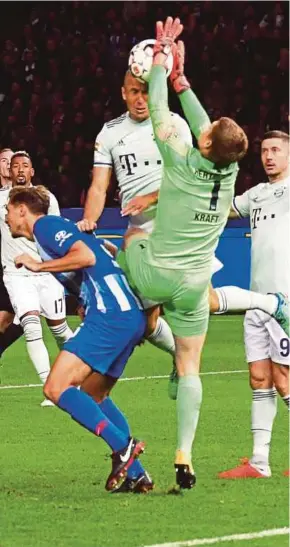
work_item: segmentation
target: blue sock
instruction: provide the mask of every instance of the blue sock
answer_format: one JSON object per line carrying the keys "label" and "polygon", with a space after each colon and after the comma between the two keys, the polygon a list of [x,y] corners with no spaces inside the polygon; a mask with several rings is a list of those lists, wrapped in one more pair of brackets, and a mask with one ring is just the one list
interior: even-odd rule
{"label": "blue sock", "polygon": [[99,405],[99,406],[102,411],[110,420],[114,425],[120,429],[125,436],[129,439],[130,435],[130,430],[128,422],[125,416],[122,412],[116,405],[110,397],[106,397]]}
{"label": "blue sock", "polygon": [[75,387],[69,387],[61,395],[57,405],[60,408],[70,414],[71,417],[81,425],[96,435],[101,437],[112,449],[114,451],[122,450],[128,443],[128,436],[124,434],[121,430],[114,425],[102,411],[99,405],[88,395],[84,392],[79,390]]}
{"label": "blue sock", "polygon": [[[128,440],[131,435],[128,422],[125,416],[121,411],[115,404],[111,398],[107,397],[99,406],[102,411],[116,427],[118,427],[126,437]],[[145,470],[141,464],[139,460],[135,460],[128,470],[128,477],[132,479],[136,479],[140,474],[144,474]]]}

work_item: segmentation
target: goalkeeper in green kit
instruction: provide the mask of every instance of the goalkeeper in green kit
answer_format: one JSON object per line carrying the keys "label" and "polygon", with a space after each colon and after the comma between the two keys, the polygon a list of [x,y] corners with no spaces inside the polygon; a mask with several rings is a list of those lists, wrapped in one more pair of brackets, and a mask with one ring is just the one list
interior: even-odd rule
{"label": "goalkeeper in green kit", "polygon": [[[212,123],[192,91],[183,71],[184,59],[184,45],[179,41],[177,45],[173,42],[183,30],[179,20],[168,17],[165,23],[157,22],[157,39],[154,49],[154,56],[149,85],[149,107],[156,141],[164,162],[163,173],[154,230],[149,236],[137,228],[130,229],[125,237],[125,256],[129,275],[142,295],[162,304],[166,318],[174,334],[176,346],[176,365],[179,378],[177,400],[177,449],[174,464],[177,484],[183,489],[191,488],[196,482],[191,455],[202,399],[202,387],[199,373],[201,353],[207,332],[209,315],[208,293],[211,276],[211,265],[219,237],[226,223],[234,194],[234,186],[238,171],[237,162],[245,155],[248,145],[247,137],[241,128],[230,118],[222,118]],[[189,146],[178,133],[168,107],[166,68],[167,59],[172,51],[174,58],[174,65],[170,78],[174,89],[178,94],[183,110],[191,129],[198,141],[198,149]]]}

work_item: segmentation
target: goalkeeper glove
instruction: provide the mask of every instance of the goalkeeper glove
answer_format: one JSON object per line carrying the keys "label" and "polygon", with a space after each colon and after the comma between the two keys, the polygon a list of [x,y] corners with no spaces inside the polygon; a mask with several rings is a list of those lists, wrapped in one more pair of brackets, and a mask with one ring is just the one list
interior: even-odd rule
{"label": "goalkeeper glove", "polygon": [[183,41],[178,41],[177,45],[173,43],[172,51],[174,59],[173,62],[173,67],[170,76],[170,80],[174,89],[177,94],[179,94],[185,91],[190,88],[190,84],[184,74],[185,47]]}

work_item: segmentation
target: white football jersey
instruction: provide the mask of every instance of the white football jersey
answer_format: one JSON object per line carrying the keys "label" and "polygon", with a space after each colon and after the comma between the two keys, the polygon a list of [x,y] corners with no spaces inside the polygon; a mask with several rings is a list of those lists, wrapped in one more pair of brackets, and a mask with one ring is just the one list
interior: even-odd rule
{"label": "white football jersey", "polygon": [[[39,261],[39,256],[36,245],[35,243],[23,237],[13,239],[9,228],[5,221],[6,212],[6,205],[8,201],[10,189],[2,189],[0,192],[0,219],[1,241],[1,258],[3,270],[3,274],[24,275],[35,275],[35,273],[30,271],[24,267],[16,268],[14,263],[14,259],[21,254],[26,253],[33,257],[34,259]],[[54,195],[50,192],[50,205],[48,214],[55,215],[60,215],[58,203]],[[47,273],[36,274],[39,275],[52,275]]]}
{"label": "white football jersey", "polygon": [[[158,190],[160,187],[162,175],[162,159],[154,139],[152,124],[150,118],[142,122],[137,122],[131,119],[127,111],[118,118],[106,123],[96,138],[94,156],[94,166],[114,167],[119,188],[122,208],[134,197],[145,195]],[[149,225],[153,227],[152,221],[156,214],[156,203],[139,215],[130,218],[130,223],[139,226]],[[177,130],[186,143],[192,146],[192,138],[190,130],[185,120],[177,114],[172,113]]]}
{"label": "white football jersey", "polygon": [[261,183],[247,191],[242,195],[234,198],[233,207],[240,217],[250,217],[251,229],[251,289],[262,293],[273,292],[283,292],[289,295],[290,273],[290,229],[289,206],[289,178],[273,183]]}

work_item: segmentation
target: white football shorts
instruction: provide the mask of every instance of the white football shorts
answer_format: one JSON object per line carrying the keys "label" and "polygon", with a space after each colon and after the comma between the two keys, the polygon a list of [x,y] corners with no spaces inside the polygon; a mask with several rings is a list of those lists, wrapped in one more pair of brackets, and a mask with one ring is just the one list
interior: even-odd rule
{"label": "white football shorts", "polygon": [[27,313],[36,310],[43,316],[48,319],[64,319],[66,316],[66,309],[64,291],[62,286],[51,274],[39,275],[22,275],[4,274],[3,279],[13,308],[17,318],[20,319]]}
{"label": "white football shorts", "polygon": [[290,351],[290,340],[276,320],[264,312],[257,310],[251,310],[246,313],[244,321],[244,336],[246,355],[248,363],[269,358],[274,362],[283,365],[290,366],[290,359],[289,355]]}

